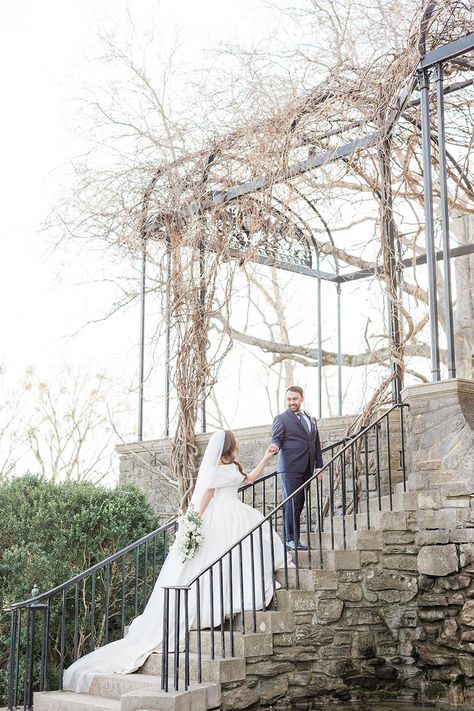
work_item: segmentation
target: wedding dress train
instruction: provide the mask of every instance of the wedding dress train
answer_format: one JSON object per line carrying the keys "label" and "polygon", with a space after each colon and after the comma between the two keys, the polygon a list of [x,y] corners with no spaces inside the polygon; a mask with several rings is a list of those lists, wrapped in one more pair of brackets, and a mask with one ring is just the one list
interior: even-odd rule
{"label": "wedding dress train", "polygon": [[[240,501],[238,491],[244,480],[235,464],[219,464],[208,469],[198,494],[202,495],[203,487],[216,489],[203,515],[203,542],[195,557],[183,563],[174,543],[164,563],[144,612],[132,622],[127,635],[122,639],[108,644],[77,660],[64,672],[63,689],[87,693],[96,674],[113,673],[130,673],[140,668],[152,652],[161,651],[162,639],[164,586],[187,585],[263,519],[262,513]],[[233,549],[231,557],[227,556],[223,559],[222,570],[223,595],[220,594],[219,566],[213,566],[212,585],[213,589],[211,596],[211,574],[205,573],[200,579],[199,589],[200,605],[200,628],[220,626],[222,606],[226,617],[233,613],[241,610],[264,609],[272,599],[274,570],[284,565],[285,548],[278,534],[266,523],[262,528],[262,540],[263,556],[260,552],[260,535],[258,530],[252,535],[253,547],[249,537]],[[197,625],[196,585],[189,590],[189,624],[191,629]],[[174,593],[170,591],[170,627],[173,631],[174,613]],[[263,558],[263,572],[260,566]]]}

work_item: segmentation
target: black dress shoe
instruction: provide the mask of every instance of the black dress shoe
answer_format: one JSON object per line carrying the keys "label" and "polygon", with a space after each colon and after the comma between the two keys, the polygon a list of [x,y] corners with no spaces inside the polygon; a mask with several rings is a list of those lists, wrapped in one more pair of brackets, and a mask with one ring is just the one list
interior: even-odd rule
{"label": "black dress shoe", "polygon": [[[296,549],[295,542],[293,541],[288,541],[286,544],[288,549],[294,550]],[[304,545],[300,542],[298,542],[297,545],[297,549],[300,550],[307,550],[307,546]]]}

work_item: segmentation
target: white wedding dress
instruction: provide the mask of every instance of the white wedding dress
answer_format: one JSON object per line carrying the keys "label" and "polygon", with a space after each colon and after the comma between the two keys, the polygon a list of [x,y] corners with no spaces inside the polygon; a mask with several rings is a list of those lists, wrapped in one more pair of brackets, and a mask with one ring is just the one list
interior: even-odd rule
{"label": "white wedding dress", "polygon": [[[77,660],[64,673],[63,688],[86,694],[96,674],[130,673],[140,668],[152,652],[161,651],[163,618],[163,586],[186,585],[261,521],[263,517],[259,511],[240,501],[238,491],[244,480],[235,464],[216,465],[220,458],[221,446],[212,467],[207,461],[204,474],[202,464],[193,499],[200,498],[207,488],[214,488],[215,492],[203,515],[203,542],[195,557],[183,563],[173,544],[162,568],[144,612],[132,622],[127,635],[122,639],[108,644]],[[266,522],[262,528],[263,558],[263,577],[261,569],[260,538],[258,529],[253,535],[253,557],[250,536],[232,551],[232,576],[228,555],[222,561],[223,594],[221,599],[219,582],[219,565],[213,567],[213,591],[211,612],[211,584],[209,572],[200,578],[200,628],[220,626],[222,603],[225,617],[229,617],[231,600],[233,614],[241,610],[264,609],[272,599],[274,570],[284,565],[285,550],[279,535]],[[189,591],[189,623],[191,630],[197,626],[196,585]],[[170,593],[170,639],[174,633],[174,591]],[[242,552],[242,582],[240,574],[239,548]],[[183,625],[184,615],[181,610],[181,636],[184,632]],[[169,640],[169,649],[173,649],[173,639]],[[241,584],[243,588],[243,606],[241,599]]]}

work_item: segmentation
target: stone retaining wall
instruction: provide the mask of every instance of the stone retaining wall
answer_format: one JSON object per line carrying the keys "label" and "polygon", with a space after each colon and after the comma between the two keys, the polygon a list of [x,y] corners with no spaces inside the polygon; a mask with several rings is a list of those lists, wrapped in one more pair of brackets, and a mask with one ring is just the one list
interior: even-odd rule
{"label": "stone retaining wall", "polygon": [[[347,558],[349,564],[353,555],[353,569],[328,572],[320,578],[315,591],[278,591],[279,604],[293,608],[294,632],[274,635],[274,651],[272,656],[247,659],[247,677],[245,682],[223,684],[223,709],[255,709],[270,706],[276,709],[309,708],[314,701],[380,699],[394,699],[406,701],[440,701],[472,708],[474,701],[474,529],[445,532],[453,542],[442,545],[419,546],[416,517],[413,512],[404,530],[383,531],[378,543],[371,542],[372,550],[350,551]],[[420,568],[430,574],[420,574]]]}
{"label": "stone retaining wall", "polygon": [[[178,506],[177,487],[170,467],[171,439],[159,439],[140,443],[133,443],[116,446],[116,450],[120,456],[119,469],[119,484],[133,484],[143,491],[154,510],[165,520],[175,514]],[[271,425],[235,430],[240,446],[239,459],[246,471],[250,471],[260,459],[271,439]],[[318,424],[323,448],[342,438],[354,420],[353,416],[324,418]],[[391,466],[393,481],[399,481],[401,464],[400,451],[400,425],[398,413],[394,413],[390,423],[391,441]],[[387,493],[388,466],[385,434],[382,430],[380,434],[380,464],[382,484],[382,494]],[[198,465],[209,438],[210,434],[200,434],[195,438],[198,449]],[[375,442],[375,436],[369,436],[369,448],[371,460],[371,473],[376,469],[372,461]],[[269,463],[265,473],[270,473],[276,469],[276,460]],[[369,485],[371,490],[375,490],[375,476],[371,475]],[[271,490],[266,498],[270,504],[273,500],[273,495]],[[349,489],[352,481],[348,481]],[[338,503],[336,491],[336,507]],[[258,498],[260,486],[257,490]]]}

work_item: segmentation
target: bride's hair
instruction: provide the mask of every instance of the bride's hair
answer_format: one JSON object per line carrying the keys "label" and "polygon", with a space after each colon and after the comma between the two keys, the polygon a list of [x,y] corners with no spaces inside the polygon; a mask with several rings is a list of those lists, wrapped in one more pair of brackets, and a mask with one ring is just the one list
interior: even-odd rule
{"label": "bride's hair", "polygon": [[246,479],[246,475],[239,461],[235,457],[235,451],[237,447],[237,443],[236,438],[233,432],[229,430],[225,430],[225,435],[223,447],[221,456],[221,460],[225,460],[225,463],[234,463],[237,467],[242,476]]}

